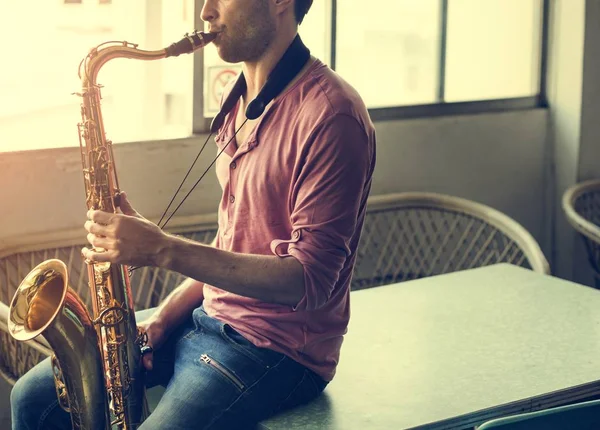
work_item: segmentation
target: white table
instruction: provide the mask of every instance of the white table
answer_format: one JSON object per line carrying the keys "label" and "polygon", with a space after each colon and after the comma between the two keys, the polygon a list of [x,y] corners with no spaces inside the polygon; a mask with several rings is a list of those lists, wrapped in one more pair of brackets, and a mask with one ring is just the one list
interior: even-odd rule
{"label": "white table", "polygon": [[501,264],[351,293],[351,323],[343,345],[336,377],[318,400],[263,422],[261,429],[375,430],[380,429],[462,429],[472,427],[492,418],[520,412],[538,410],[600,396],[600,291],[510,265]]}

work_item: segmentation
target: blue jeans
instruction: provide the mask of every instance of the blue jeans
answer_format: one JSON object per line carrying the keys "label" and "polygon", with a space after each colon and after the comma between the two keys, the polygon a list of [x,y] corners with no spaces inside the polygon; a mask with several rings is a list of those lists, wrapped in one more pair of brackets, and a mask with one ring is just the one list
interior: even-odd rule
{"label": "blue jeans", "polygon": [[[238,429],[254,428],[257,423],[281,411],[307,402],[317,397],[326,386],[326,382],[313,372],[286,356],[275,351],[254,346],[230,326],[208,316],[202,308],[197,308],[187,322],[174,331],[162,347],[154,352],[153,369],[145,374],[147,387],[163,385],[166,389],[156,408],[139,428],[140,430],[203,429]],[[60,408],[57,401],[50,361],[47,359],[37,365],[19,379],[11,392],[12,430],[38,430],[71,429],[70,415]],[[137,322],[146,319],[154,310],[150,309],[136,313]]]}

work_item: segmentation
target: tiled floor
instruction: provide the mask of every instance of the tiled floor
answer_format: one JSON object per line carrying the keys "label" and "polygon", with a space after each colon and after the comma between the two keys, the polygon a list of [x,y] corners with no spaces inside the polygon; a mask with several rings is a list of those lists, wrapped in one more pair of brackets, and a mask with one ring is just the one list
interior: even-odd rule
{"label": "tiled floor", "polygon": [[4,380],[5,379],[0,378],[0,430],[6,430],[10,429],[11,425],[10,420],[10,407],[9,403],[10,387]]}

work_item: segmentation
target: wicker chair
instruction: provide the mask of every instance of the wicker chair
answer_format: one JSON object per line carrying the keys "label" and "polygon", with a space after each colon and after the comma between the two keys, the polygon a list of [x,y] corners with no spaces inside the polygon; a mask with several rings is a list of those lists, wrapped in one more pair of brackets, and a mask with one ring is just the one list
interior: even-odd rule
{"label": "wicker chair", "polygon": [[494,209],[479,203],[448,195],[419,192],[410,192],[377,196],[371,198],[358,252],[352,289],[359,289],[398,282],[504,262],[526,267],[540,273],[549,274],[550,270],[548,262],[538,244],[528,231],[508,216]]}
{"label": "wicker chair", "polygon": [[[0,256],[0,375],[12,385],[29,369],[51,354],[48,343],[42,337],[26,342],[17,342],[9,335],[7,326],[8,310],[7,306],[14,295],[16,288],[29,272],[38,264],[47,259],[54,258],[61,259],[68,267],[70,285],[78,294],[90,310],[91,308],[86,266],[79,252],[84,243],[77,243],[73,245],[24,250],[4,257]],[[134,296],[136,310],[147,309],[158,305],[166,295],[184,280],[183,275],[163,269],[144,267],[133,272],[131,279],[132,292]],[[200,225],[189,226],[174,231],[186,237],[204,243],[210,243],[217,231],[216,216],[212,222],[205,222]]]}
{"label": "wicker chair", "polygon": [[567,219],[570,224],[579,234],[585,244],[587,250],[589,262],[594,272],[594,287],[600,289],[600,180],[589,180],[575,185],[566,190],[562,199],[562,207]]}
{"label": "wicker chair", "polygon": [[[370,197],[362,235],[360,240],[351,288],[355,290],[494,263],[507,262],[524,266],[543,273],[549,273],[548,265],[536,241],[516,222],[489,207],[454,197],[421,193],[405,193]],[[0,255],[0,374],[11,384],[51,352],[43,338],[24,343],[15,341],[6,333],[7,308],[2,303],[8,304],[22,279],[39,263],[49,258],[59,258],[68,265],[71,285],[89,307],[89,297],[86,268],[80,256],[81,242],[68,246],[56,247],[48,246]],[[133,273],[132,287],[137,311],[157,306],[167,294],[183,280],[183,275],[157,268],[141,268]],[[213,221],[191,222],[176,231],[184,236],[208,244],[217,231],[215,215]]]}

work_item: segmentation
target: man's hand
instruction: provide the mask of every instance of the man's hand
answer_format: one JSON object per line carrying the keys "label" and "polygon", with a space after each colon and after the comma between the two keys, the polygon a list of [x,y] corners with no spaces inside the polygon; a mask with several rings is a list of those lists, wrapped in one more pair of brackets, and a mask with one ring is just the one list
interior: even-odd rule
{"label": "man's hand", "polygon": [[120,200],[121,213],[114,214],[98,210],[89,210],[87,214],[88,218],[83,227],[88,231],[87,240],[95,248],[104,248],[104,252],[96,252],[92,249],[82,248],[82,255],[87,259],[93,262],[107,262],[139,266],[156,266],[160,264],[159,259],[166,247],[167,242],[167,235],[155,224],[141,216],[131,205],[127,199],[125,193],[121,193]]}
{"label": "man's hand", "polygon": [[146,353],[142,356],[142,360],[144,368],[151,371],[153,367],[153,352],[160,348],[166,339],[166,329],[152,317],[150,318],[137,323],[138,327],[146,332],[148,338],[147,345],[152,348],[150,352]]}

